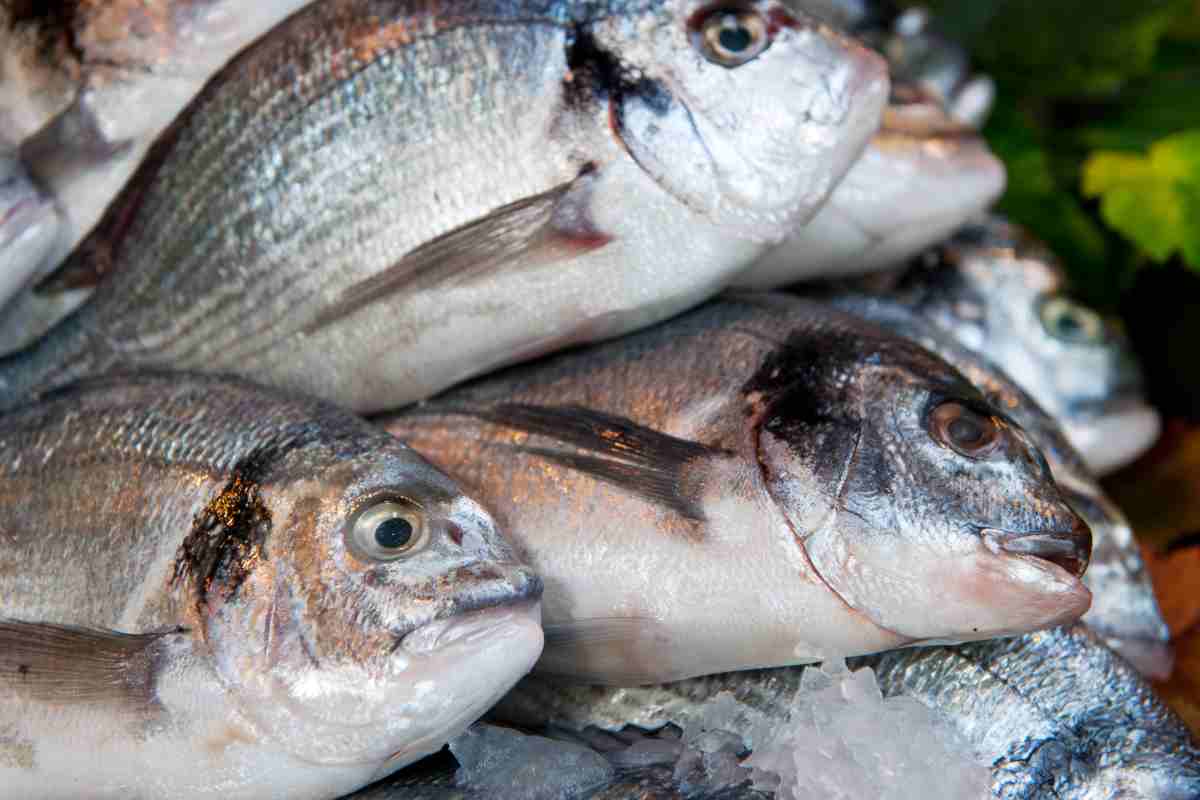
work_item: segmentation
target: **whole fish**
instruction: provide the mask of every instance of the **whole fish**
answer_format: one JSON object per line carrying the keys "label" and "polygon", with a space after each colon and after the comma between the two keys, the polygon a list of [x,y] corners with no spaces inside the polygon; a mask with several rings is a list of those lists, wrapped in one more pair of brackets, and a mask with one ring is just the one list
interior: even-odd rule
{"label": "whole fish", "polygon": [[[898,650],[851,661],[851,668],[872,667],[886,696],[909,695],[949,719],[992,772],[992,796],[1005,800],[1093,800],[1125,798],[1144,800],[1192,800],[1200,795],[1200,750],[1184,723],[1160,702],[1149,685],[1085,626],[1076,626],[963,645]],[[726,691],[763,714],[783,719],[801,683],[802,669],[790,668],[708,676],[661,686],[624,688],[568,687],[532,678],[524,679],[496,710],[503,716],[582,729],[591,726],[614,731],[630,725],[654,729],[671,722],[682,725],[702,713],[705,702]]]}
{"label": "whole fish", "polygon": [[749,295],[716,303],[643,333],[496,375],[380,421],[481,498],[547,584],[544,606],[548,648],[538,668],[577,679],[628,684],[882,650],[932,640],[963,640],[1024,631],[1073,619],[1085,612],[1091,597],[1079,579],[1089,558],[1090,536],[1083,521],[1067,506],[1030,438],[945,362],[900,337],[819,304],[780,295]]}
{"label": "whole fish", "polygon": [[1027,432],[1046,457],[1055,480],[1070,505],[1084,518],[1092,532],[1093,546],[1089,568],[1082,578],[1093,594],[1092,604],[1082,620],[1103,636],[1108,644],[1150,677],[1165,679],[1171,671],[1173,658],[1169,642],[1170,633],[1159,608],[1149,574],[1127,518],[1107,496],[1055,420],[996,365],[908,307],[890,299],[848,294],[831,297],[835,306],[910,339],[940,356],[966,376],[994,406],[1002,409]]}
{"label": "whole fish", "polygon": [[945,238],[993,203],[1005,189],[1006,169],[977,131],[949,117],[939,101],[914,85],[893,83],[891,98],[878,133],[814,219],[801,227],[734,280],[735,286],[757,289],[777,288],[811,277],[863,274],[903,262]]}
{"label": "whole fish", "polygon": [[61,217],[52,200],[32,182],[16,154],[0,151],[0,317],[6,313],[4,309],[9,300],[29,283],[46,260],[61,235]]}
{"label": "whole fish", "polygon": [[1161,426],[1159,414],[1145,400],[1141,374],[1129,345],[1116,324],[1069,297],[1062,268],[1056,258],[1020,228],[996,217],[967,229],[906,274],[893,295],[973,349],[984,352],[1059,422],[1093,471],[1103,474],[1133,460],[1155,442]]}
{"label": "whole fish", "polygon": [[882,58],[771,0],[731,8],[678,0],[479,0],[451,5],[415,0],[327,0],[300,11],[217,74],[154,149],[131,183],[57,277],[65,284],[101,280],[91,300],[32,348],[0,362],[0,403],[8,403],[80,376],[126,367],[166,366],[235,373],[365,410],[394,408],[489,369],[567,345],[619,334],[669,316],[716,292],[749,261],[814,213],[877,128],[888,86]]}
{"label": "whole fish", "polygon": [[0,799],[56,798],[333,798],[436,750],[471,723],[532,666],[541,650],[538,577],[516,561],[487,513],[443,474],[393,438],[339,409],[313,401],[285,398],[238,381],[174,373],[97,379],[0,416]]}

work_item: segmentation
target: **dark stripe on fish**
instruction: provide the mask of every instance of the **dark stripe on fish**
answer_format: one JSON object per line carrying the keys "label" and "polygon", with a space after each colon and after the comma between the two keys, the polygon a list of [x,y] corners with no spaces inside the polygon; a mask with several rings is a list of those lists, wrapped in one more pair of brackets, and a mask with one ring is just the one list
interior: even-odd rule
{"label": "dark stripe on fish", "polygon": [[50,703],[92,704],[111,703],[139,713],[152,712],[157,703],[155,681],[164,638],[185,635],[183,628],[164,633],[136,635],[80,627],[0,619],[0,685],[28,697]]}
{"label": "dark stripe on fish", "polygon": [[705,517],[698,501],[685,487],[684,472],[697,461],[727,453],[698,443],[677,438],[637,424],[626,418],[574,405],[551,407],[520,404],[506,404],[484,409],[454,409],[449,412],[473,417],[531,434],[541,435],[596,455],[589,455],[528,445],[514,445],[518,451],[535,455],[627,490],[694,521],[703,521]]}
{"label": "dark stripe on fish", "polygon": [[257,563],[268,558],[264,543],[272,527],[272,516],[261,496],[259,485],[281,450],[273,447],[257,451],[239,463],[225,486],[194,518],[192,528],[177,552],[172,580],[173,586],[191,577],[198,609],[202,613],[213,606],[209,596],[214,592],[220,592],[219,602],[224,602],[233,597]]}

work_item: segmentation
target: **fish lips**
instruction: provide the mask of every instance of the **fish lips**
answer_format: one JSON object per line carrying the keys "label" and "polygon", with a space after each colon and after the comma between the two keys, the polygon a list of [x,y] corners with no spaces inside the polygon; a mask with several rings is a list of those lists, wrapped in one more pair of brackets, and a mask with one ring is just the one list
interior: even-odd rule
{"label": "fish lips", "polygon": [[997,554],[1033,559],[1043,564],[1049,564],[1078,580],[1082,577],[1090,561],[1093,543],[1090,529],[1082,519],[1077,519],[1071,530],[1047,530],[1023,532],[1015,532],[992,528],[981,528],[978,533],[988,549]]}
{"label": "fish lips", "polygon": [[530,567],[518,565],[505,568],[496,578],[483,581],[458,593],[424,623],[395,634],[397,648],[409,653],[429,653],[451,644],[459,638],[460,626],[455,625],[456,620],[475,612],[509,606],[517,607],[537,603],[543,594],[544,582]]}

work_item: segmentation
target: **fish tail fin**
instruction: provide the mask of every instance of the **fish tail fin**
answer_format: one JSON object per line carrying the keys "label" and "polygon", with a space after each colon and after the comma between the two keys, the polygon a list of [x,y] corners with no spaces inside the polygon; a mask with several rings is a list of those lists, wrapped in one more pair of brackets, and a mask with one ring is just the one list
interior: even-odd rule
{"label": "fish tail fin", "polygon": [[43,393],[66,385],[98,371],[91,338],[82,321],[83,309],[79,309],[58,324],[36,342],[19,351],[0,357],[0,411],[7,411],[35,399]]}

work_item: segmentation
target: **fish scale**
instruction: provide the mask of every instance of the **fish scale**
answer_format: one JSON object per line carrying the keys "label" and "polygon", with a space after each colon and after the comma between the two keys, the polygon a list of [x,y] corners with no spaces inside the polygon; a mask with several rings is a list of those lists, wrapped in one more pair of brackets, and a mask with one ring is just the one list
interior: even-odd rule
{"label": "fish scale", "polygon": [[[0,416],[0,720],[0,800],[62,800],[79,797],[127,800],[130,796],[259,798],[270,792],[298,798],[329,798],[353,790],[435,750],[471,723],[529,668],[541,650],[540,579],[516,560],[487,513],[445,476],[393,438],[333,405],[264,390],[244,381],[183,373],[142,373],[83,382]],[[400,542],[392,535],[398,518],[412,534]]]}
{"label": "fish scale", "polygon": [[719,290],[745,261],[813,212],[859,152],[877,121],[886,89],[881,59],[839,35],[764,0],[753,11],[773,21],[761,55],[744,65],[718,64],[692,29],[714,13],[687,0],[426,3],[418,0],[328,0],[300,11],[218,73],[162,138],[101,223],[46,286],[98,283],[91,299],[44,340],[0,363],[0,406],[91,374],[150,366],[230,372],[369,411],[402,405],[490,368],[584,341],[613,336],[673,314]]}

